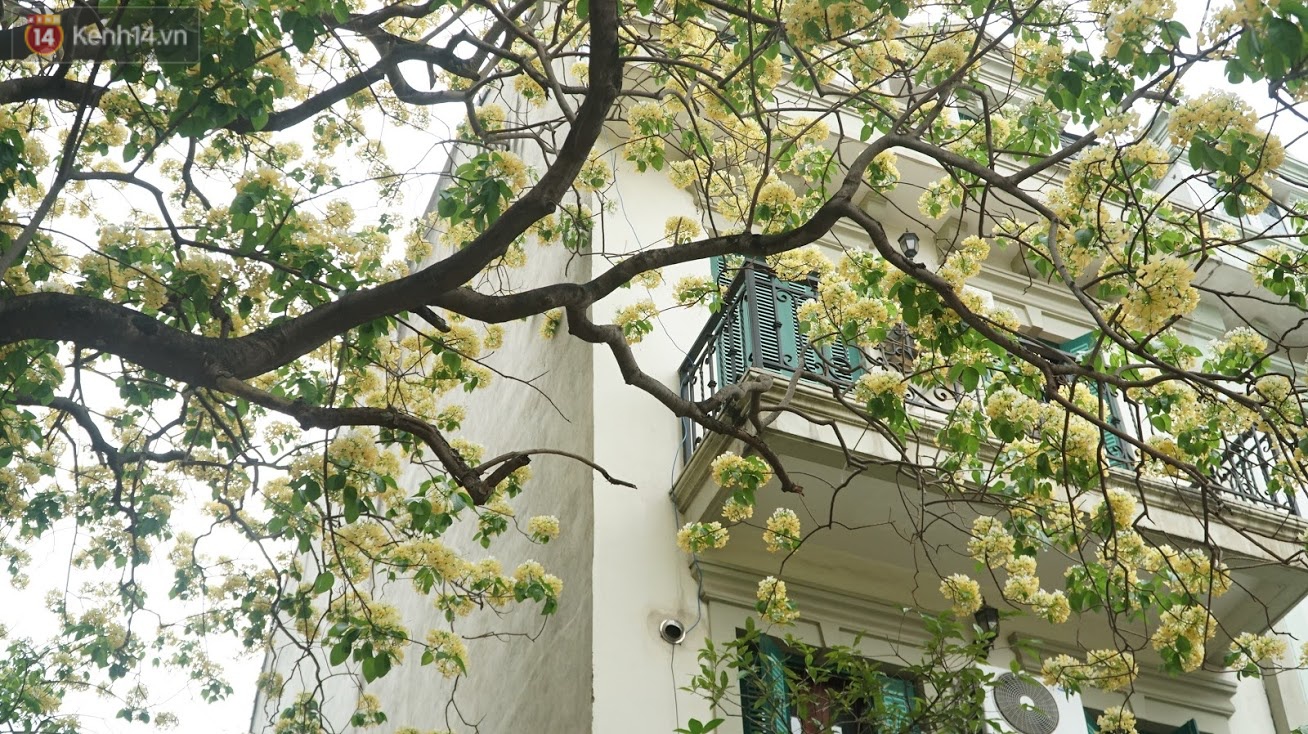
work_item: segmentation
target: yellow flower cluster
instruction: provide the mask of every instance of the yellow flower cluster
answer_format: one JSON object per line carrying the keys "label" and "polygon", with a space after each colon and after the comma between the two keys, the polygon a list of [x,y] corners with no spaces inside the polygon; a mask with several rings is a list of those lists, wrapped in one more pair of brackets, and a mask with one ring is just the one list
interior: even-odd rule
{"label": "yellow flower cluster", "polygon": [[826,122],[806,117],[798,117],[790,121],[783,121],[780,125],[781,131],[787,136],[794,139],[796,146],[801,148],[811,146],[817,146],[825,143],[830,135],[830,129]]}
{"label": "yellow flower cluster", "polygon": [[1017,42],[1015,53],[1015,60],[1019,71],[1040,80],[1046,79],[1055,72],[1062,69],[1065,61],[1065,54],[1061,46],[1056,43],[1049,43],[1036,39],[1022,39]]}
{"label": "yellow flower cluster", "polygon": [[788,227],[791,219],[799,211],[799,198],[791,185],[779,180],[773,180],[765,183],[758,192],[755,211],[766,232],[780,231]]}
{"label": "yellow flower cluster", "polygon": [[770,622],[780,625],[788,625],[793,623],[800,615],[793,602],[788,599],[786,583],[772,576],[768,576],[759,582],[756,596],[760,613]]}
{"label": "yellow flower cluster", "polygon": [[688,243],[699,237],[702,232],[699,222],[686,216],[678,215],[667,218],[664,230],[666,236],[671,240],[673,244],[679,245]]}
{"label": "yellow flower cluster", "polygon": [[722,509],[721,515],[730,522],[737,523],[750,519],[753,515],[754,508],[752,504],[741,502],[734,497],[727,500]]}
{"label": "yellow flower cluster", "polygon": [[688,189],[703,181],[708,171],[708,164],[700,162],[698,159],[692,158],[685,160],[672,162],[668,168],[668,178],[677,188]]}
{"label": "yellow flower cluster", "polygon": [[813,244],[766,257],[768,265],[779,279],[790,281],[805,281],[815,272],[820,278],[833,271],[833,265],[822,253],[821,248]]}
{"label": "yellow flower cluster", "polygon": [[1039,579],[1035,576],[1023,575],[1012,575],[1006,580],[1003,590],[1004,597],[1010,600],[1021,603],[1030,603],[1040,591]]}
{"label": "yellow flower cluster", "polygon": [[1178,639],[1185,639],[1187,644],[1181,658],[1181,664],[1184,671],[1189,672],[1201,668],[1204,658],[1206,641],[1215,636],[1217,629],[1217,622],[1205,607],[1197,605],[1174,607],[1163,612],[1160,626],[1151,640],[1151,645],[1157,650],[1175,646]]}
{"label": "yellow flower cluster", "polygon": [[660,137],[647,137],[632,138],[623,146],[623,154],[625,159],[638,164],[653,165],[655,161],[664,155],[665,149],[664,140]]}
{"label": "yellow flower cluster", "polygon": [[515,154],[508,151],[496,151],[491,158],[491,163],[488,169],[488,175],[504,180],[515,193],[520,191],[528,185],[528,172],[526,164]]}
{"label": "yellow flower cluster", "polygon": [[1293,385],[1287,376],[1279,374],[1261,376],[1254,385],[1254,392],[1265,402],[1274,407],[1283,408],[1289,400],[1293,392]]}
{"label": "yellow flower cluster", "polygon": [[426,642],[432,655],[433,662],[439,672],[446,678],[454,678],[467,672],[468,653],[466,646],[461,638],[453,633],[445,630],[433,629],[428,632]]}
{"label": "yellow flower cluster", "polygon": [[975,44],[975,35],[967,32],[957,32],[934,41],[926,50],[921,61],[924,68],[931,69],[935,74],[946,75],[951,74],[965,65],[968,61]]}
{"label": "yellow flower cluster", "polygon": [[1160,549],[1164,554],[1164,560],[1174,574],[1174,580],[1169,585],[1174,592],[1187,593],[1197,598],[1217,597],[1225,594],[1231,589],[1232,581],[1229,570],[1223,562],[1213,559],[1205,550],[1197,548],[1185,549],[1177,552],[1165,547]]}
{"label": "yellow flower cluster", "polygon": [[1257,115],[1250,104],[1231,92],[1212,90],[1196,98],[1186,100],[1171,111],[1168,121],[1170,140],[1173,145],[1182,146],[1189,144],[1197,133],[1202,133],[1215,138],[1232,129],[1243,132],[1253,132],[1257,127]]}
{"label": "yellow flower cluster", "polygon": [[1020,576],[1032,576],[1036,575],[1038,562],[1034,556],[1024,555],[1010,557],[1005,566],[1009,574]]}
{"label": "yellow flower cluster", "polygon": [[1247,363],[1263,358],[1267,350],[1267,341],[1253,329],[1248,327],[1239,327],[1226,333],[1221,339],[1214,341],[1211,347],[1211,352],[1219,359],[1232,359],[1241,363]]}
{"label": "yellow flower cluster", "polygon": [[1124,707],[1119,706],[1106,709],[1095,721],[1101,734],[1137,734],[1136,719],[1133,713]]}
{"label": "yellow flower cluster", "polygon": [[875,190],[884,192],[893,189],[900,181],[900,173],[897,167],[898,158],[893,151],[884,151],[876,156],[868,166],[864,179],[867,184]]}
{"label": "yellow flower cluster", "polygon": [[1006,564],[1012,557],[1015,547],[1015,539],[1009,533],[1000,520],[991,516],[983,515],[973,520],[971,536],[967,545],[969,556],[991,568],[997,568]]}
{"label": "yellow flower cluster", "polygon": [[990,248],[985,239],[975,236],[965,238],[958,249],[948,255],[938,274],[944,279],[956,290],[961,291],[966,281],[980,273],[985,260],[988,256]]}
{"label": "yellow flower cluster", "polygon": [[879,397],[890,395],[901,402],[907,396],[908,383],[903,374],[893,369],[877,367],[871,367],[859,377],[852,390],[852,397],[859,403],[864,405]]}
{"label": "yellow flower cluster", "polygon": [[1266,247],[1260,252],[1256,253],[1246,267],[1249,272],[1265,287],[1272,281],[1273,271],[1279,267],[1302,271],[1303,253],[1286,245],[1274,244]]}
{"label": "yellow flower cluster", "polygon": [[1238,654],[1229,667],[1236,670],[1242,669],[1249,665],[1274,666],[1288,653],[1288,643],[1284,637],[1274,634],[1257,634],[1246,632],[1237,636],[1230,646],[1231,652]]}
{"label": "yellow flower cluster", "polygon": [[716,485],[724,489],[742,489],[748,486],[748,481],[752,481],[758,486],[765,484],[772,478],[771,468],[761,459],[757,457],[746,458],[727,451],[715,459],[711,466],[711,476]]}
{"label": "yellow flower cluster", "polygon": [[[854,345],[870,348],[878,346],[866,338],[870,329],[887,326],[891,321],[891,309],[886,300],[878,297],[864,297],[855,292],[849,281],[842,278],[823,278],[818,285],[817,300],[803,302],[797,312],[798,319],[807,325],[809,340],[816,345],[833,338],[849,326],[855,332]],[[900,271],[891,271],[892,276]]]}
{"label": "yellow flower cluster", "polygon": [[546,573],[541,565],[537,561],[529,560],[520,564],[514,571],[514,580],[519,584],[527,584],[538,582],[545,587],[550,596],[556,599],[561,595],[563,586],[561,580],[555,575]]}
{"label": "yellow flower cluster", "polygon": [[963,196],[963,190],[953,178],[944,178],[929,184],[920,196],[918,202],[918,210],[925,217],[932,219],[942,219],[954,208],[961,204]]}
{"label": "yellow flower cluster", "polygon": [[679,280],[673,287],[673,297],[676,302],[682,305],[693,305],[702,303],[710,299],[714,294],[721,292],[716,283],[704,276],[686,276]]}
{"label": "yellow flower cluster", "polygon": [[[1173,144],[1186,145],[1200,132],[1219,140],[1216,146],[1220,152],[1231,154],[1249,138],[1256,139],[1253,164],[1241,162],[1239,174],[1252,187],[1264,191],[1267,187],[1267,176],[1285,162],[1285,150],[1279,137],[1261,130],[1257,125],[1258,117],[1249,104],[1231,93],[1211,91],[1198,98],[1187,101],[1174,110],[1168,124]],[[1249,211],[1256,214],[1266,207],[1268,200],[1260,194],[1246,194],[1241,198]]]}
{"label": "yellow flower cluster", "polygon": [[1094,514],[1095,518],[1108,522],[1111,526],[1121,530],[1129,528],[1136,518],[1136,499],[1128,492],[1118,488],[1109,488],[1105,495],[1105,501],[1099,504]]}
{"label": "yellow flower cluster", "polygon": [[719,522],[715,521],[710,523],[692,522],[685,524],[677,534],[677,546],[686,553],[697,554],[705,550],[723,548],[729,540],[729,531]]}
{"label": "yellow flower cluster", "polygon": [[1174,256],[1161,256],[1141,266],[1136,270],[1132,287],[1121,303],[1121,315],[1123,323],[1129,328],[1151,333],[1159,331],[1173,319],[1188,315],[1199,305],[1199,293],[1191,284],[1196,274],[1193,268],[1182,259]]}
{"label": "yellow flower cluster", "polygon": [[575,180],[574,187],[581,191],[597,191],[602,189],[612,181],[612,170],[608,162],[592,153],[580,170]]}
{"label": "yellow flower cluster", "polygon": [[1139,668],[1132,653],[1109,649],[1087,651],[1086,658],[1089,670],[1088,683],[1104,691],[1120,691],[1129,687],[1139,674]]}
{"label": "yellow flower cluster", "polygon": [[1085,663],[1063,653],[1045,661],[1042,667],[1042,676],[1045,683],[1051,686],[1076,687],[1087,685],[1107,691],[1119,691],[1128,688],[1139,674],[1139,668],[1131,652],[1104,649],[1087,651]]}
{"label": "yellow flower cluster", "polygon": [[563,309],[553,309],[543,314],[540,330],[541,336],[547,339],[551,339],[556,336],[563,321],[564,313]]}
{"label": "yellow flower cluster", "polygon": [[532,517],[528,523],[528,533],[536,540],[540,542],[547,542],[558,537],[560,530],[560,523],[558,518],[554,516],[543,515]]}
{"label": "yellow flower cluster", "polygon": [[863,3],[840,0],[827,3],[820,0],[786,0],[782,8],[780,17],[790,38],[797,42],[821,42],[841,37],[867,26],[873,19],[873,15]]}
{"label": "yellow flower cluster", "polygon": [[1067,621],[1071,612],[1070,603],[1065,594],[1059,590],[1050,591],[1040,590],[1029,602],[1037,615],[1054,624],[1061,624]]}
{"label": "yellow flower cluster", "polygon": [[766,522],[766,529],[763,534],[763,539],[769,552],[788,551],[794,550],[798,547],[801,540],[801,525],[797,514],[792,510],[782,507],[775,510]]}
{"label": "yellow flower cluster", "polygon": [[649,320],[657,316],[658,310],[654,302],[648,298],[621,308],[614,316],[614,323],[623,328],[625,338],[628,343],[633,344],[642,341],[646,333],[652,329],[648,324]]}
{"label": "yellow flower cluster", "polygon": [[1020,392],[1016,388],[1006,385],[987,396],[984,408],[986,414],[992,421],[1001,420],[1011,423],[1018,427],[1018,431],[1023,433],[1030,432],[1042,419],[1044,407],[1040,402]]}
{"label": "yellow flower cluster", "polygon": [[663,128],[668,122],[667,112],[664,107],[655,102],[646,100],[637,103],[631,106],[627,113],[627,122],[635,135],[647,135]]}
{"label": "yellow flower cluster", "polygon": [[964,574],[955,573],[943,579],[939,588],[940,592],[951,604],[953,612],[960,617],[965,617],[973,614],[981,608],[983,601],[979,585],[975,580]]}
{"label": "yellow flower cluster", "polygon": [[1132,0],[1123,7],[1120,12],[1110,15],[1105,26],[1105,33],[1107,41],[1104,52],[1107,57],[1116,57],[1128,37],[1139,37],[1143,34],[1151,34],[1157,22],[1171,19],[1175,15],[1176,8],[1173,0]]}

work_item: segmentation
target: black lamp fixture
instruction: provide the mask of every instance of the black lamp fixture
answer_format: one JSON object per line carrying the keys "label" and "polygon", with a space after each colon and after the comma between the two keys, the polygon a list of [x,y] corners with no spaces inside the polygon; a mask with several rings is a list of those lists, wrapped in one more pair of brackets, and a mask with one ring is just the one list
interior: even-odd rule
{"label": "black lamp fixture", "polygon": [[919,238],[917,234],[913,232],[904,232],[898,239],[898,243],[904,255],[910,260],[914,260],[919,252]]}
{"label": "black lamp fixture", "polygon": [[985,650],[988,654],[992,650],[999,633],[1000,623],[1000,614],[998,609],[982,602],[982,607],[973,615],[978,629],[985,639]]}

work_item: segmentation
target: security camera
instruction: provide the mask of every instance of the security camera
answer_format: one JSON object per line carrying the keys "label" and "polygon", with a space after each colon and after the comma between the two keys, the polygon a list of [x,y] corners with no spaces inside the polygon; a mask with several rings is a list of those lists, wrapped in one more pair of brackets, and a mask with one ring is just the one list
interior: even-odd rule
{"label": "security camera", "polygon": [[681,622],[671,619],[665,619],[660,623],[659,632],[662,639],[670,644],[678,645],[682,643],[686,636],[686,628]]}

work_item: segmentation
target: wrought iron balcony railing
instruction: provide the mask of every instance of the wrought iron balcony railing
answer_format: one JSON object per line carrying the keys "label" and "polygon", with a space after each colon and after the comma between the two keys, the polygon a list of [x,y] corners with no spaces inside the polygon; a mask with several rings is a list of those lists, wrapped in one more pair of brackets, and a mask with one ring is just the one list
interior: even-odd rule
{"label": "wrought iron balcony railing", "polygon": [[[747,261],[736,271],[724,295],[721,308],[713,314],[691,348],[679,371],[681,396],[697,402],[710,397],[718,388],[738,382],[752,367],[790,377],[801,363],[808,376],[842,388],[851,387],[869,359],[857,350],[840,347],[811,348],[805,335],[799,331],[798,306],[816,296],[816,282],[793,282],[778,280],[763,264]],[[949,410],[959,395],[944,389],[934,396],[912,384],[906,401],[919,408],[943,413]],[[873,364],[902,368],[912,357],[912,342],[905,331],[900,340],[894,340],[871,359]],[[683,453],[687,460],[703,438],[703,428],[683,418]]]}
{"label": "wrought iron balcony railing", "polygon": [[[790,377],[801,364],[808,380],[847,390],[868,365],[894,368],[906,373],[915,355],[910,334],[900,329],[881,348],[870,353],[837,345],[813,349],[799,328],[798,309],[805,301],[816,298],[816,283],[779,281],[761,262],[745,261],[731,278],[720,309],[712,315],[692,346],[679,370],[681,397],[697,402],[706,399],[720,388],[740,381],[751,368]],[[1252,431],[1229,439],[1213,480],[1227,496],[1298,515],[1298,507],[1293,496],[1269,492],[1270,470],[1274,462],[1270,437]],[[905,403],[919,412],[944,414],[953,409],[963,392],[944,388],[929,390],[910,384]],[[1138,408],[1109,393],[1105,400],[1105,421],[1130,435],[1139,435]],[[1132,469],[1137,463],[1130,446],[1111,433],[1104,432],[1104,445],[1110,461],[1119,468]],[[687,462],[704,437],[704,429],[688,419],[683,419],[682,451]],[[1070,353],[1077,347],[1070,343],[1061,347]]]}

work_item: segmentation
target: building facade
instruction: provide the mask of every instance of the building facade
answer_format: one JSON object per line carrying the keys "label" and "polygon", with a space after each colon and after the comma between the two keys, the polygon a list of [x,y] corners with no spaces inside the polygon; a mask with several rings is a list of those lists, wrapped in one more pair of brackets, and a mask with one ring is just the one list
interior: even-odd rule
{"label": "building facade", "polygon": [[[763,263],[695,262],[667,269],[662,284],[648,289],[661,302],[670,302],[670,284],[687,275],[713,275],[726,289],[721,309],[668,309],[633,350],[645,371],[684,397],[700,400],[744,378],[772,377],[761,405],[782,408],[760,432],[805,487],[803,498],[783,496],[774,483],[759,492],[756,518],[784,504],[797,510],[806,526],[839,523],[845,531],[817,534],[783,564],[752,537],[691,557],[673,541],[684,522],[717,520],[728,494],[711,480],[711,462],[725,452],[748,453],[746,446],[676,417],[646,393],[629,388],[611,355],[573,338],[541,338],[542,317],[506,325],[505,345],[488,363],[504,373],[540,378],[467,397],[467,435],[495,450],[544,445],[583,455],[635,487],[613,486],[601,473],[561,457],[541,457],[535,464],[537,485],[518,500],[518,515],[557,514],[565,521],[562,538],[541,548],[508,538],[509,551],[533,555],[566,583],[559,615],[544,625],[527,614],[474,616],[462,630],[473,662],[456,687],[402,670],[370,685],[398,725],[472,730],[655,734],[725,715],[721,733],[809,731],[783,713],[760,729],[733,710],[716,711],[684,688],[701,667],[696,654],[707,642],[733,639],[754,616],[758,579],[780,575],[802,614],[793,627],[764,630],[820,647],[850,646],[891,668],[919,658],[926,634],[906,608],[942,609],[937,587],[941,574],[972,569],[966,554],[942,554],[929,565],[921,549],[962,547],[972,516],[962,509],[953,522],[923,523],[924,509],[940,498],[904,484],[893,462],[908,455],[925,464],[938,460],[928,440],[895,447],[833,396],[832,386],[849,386],[868,365],[893,366],[914,348],[907,339],[863,355],[809,347],[798,325],[797,308],[814,294],[814,283],[779,280]],[[1139,477],[1128,446],[1107,447],[1119,463],[1112,481],[1136,493],[1149,511],[1143,526],[1159,542],[1217,545],[1232,569],[1236,589],[1212,606],[1224,628],[1308,635],[1308,573],[1271,563],[1272,557],[1292,555],[1307,527],[1308,497],[1267,494],[1265,450],[1256,434],[1231,436],[1220,512],[1199,512],[1202,495],[1177,482]],[[1131,702],[1142,732],[1288,733],[1308,723],[1304,675],[1291,671],[1259,679],[1221,672],[1225,639],[1211,643],[1205,670],[1170,678],[1144,659]],[[624,133],[614,129],[600,145],[615,173],[597,213],[590,254],[541,247],[526,269],[511,274],[513,289],[563,280],[585,281],[611,262],[663,238],[668,215],[696,210],[696,199],[655,171],[640,172],[620,156]],[[1015,253],[994,250],[971,285],[993,303],[1017,314],[1027,338],[1074,356],[1092,327],[1070,293],[1032,277]],[[1087,615],[1058,626],[1027,617],[1003,620],[987,663],[998,675],[1016,667],[1038,675],[1043,656],[1112,646],[1111,631]],[[1020,688],[1016,700],[1042,712],[1038,721],[1009,721],[992,692],[987,699],[997,732],[1075,734],[1094,730],[1095,716],[1122,699],[1093,689],[1074,694],[1050,687],[1048,699]],[[915,194],[903,186],[888,198],[869,192],[860,204],[893,234],[914,233],[919,241],[917,260],[936,268],[969,223],[948,216],[929,224],[903,214],[915,210]],[[1200,347],[1250,319],[1269,325],[1285,315],[1273,305],[1240,314],[1206,301],[1184,325],[1185,339]],[[962,394],[912,390],[905,402],[927,432]],[[868,245],[862,231],[840,225],[819,243],[831,260]],[[644,286],[619,291],[593,309],[596,323],[608,323],[624,307],[648,295]],[[927,159],[903,153],[899,165],[902,180],[923,185],[940,176]],[[1148,431],[1124,396],[1110,396],[1107,416],[1125,431]],[[1244,265],[1215,259],[1203,277],[1246,288]],[[401,603],[407,619],[437,613],[417,597]],[[341,715],[353,707],[352,683],[342,680]],[[849,480],[850,456],[871,467]]]}

